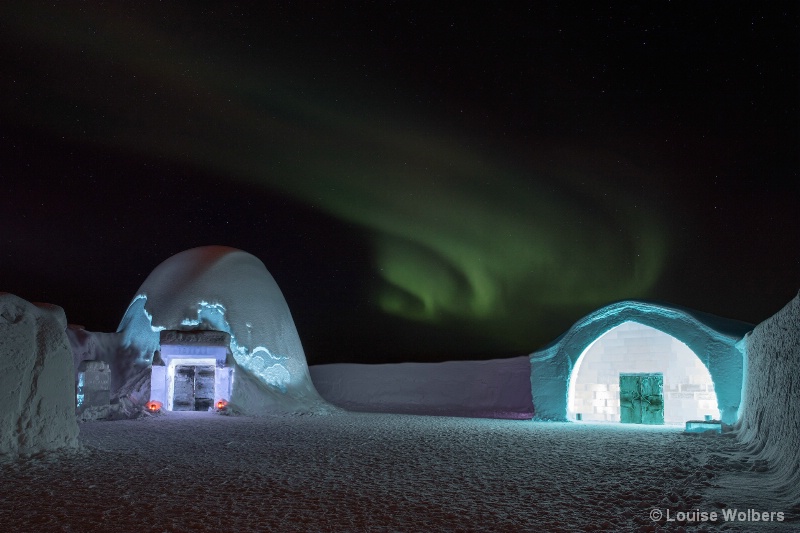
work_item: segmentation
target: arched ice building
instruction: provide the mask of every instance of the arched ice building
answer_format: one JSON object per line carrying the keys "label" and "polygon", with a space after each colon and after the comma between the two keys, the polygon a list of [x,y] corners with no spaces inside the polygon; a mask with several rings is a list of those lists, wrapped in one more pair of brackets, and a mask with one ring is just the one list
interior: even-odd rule
{"label": "arched ice building", "polygon": [[145,371],[151,372],[151,399],[161,401],[168,410],[205,410],[218,400],[226,400],[234,410],[247,414],[327,411],[330,407],[318,394],[311,381],[304,352],[288,306],[276,282],[259,259],[243,251],[223,246],[205,246],[178,253],[157,266],[141,286],[128,308],[118,329],[121,347],[111,369],[117,386]]}
{"label": "arched ice building", "polygon": [[565,333],[546,347],[531,354],[531,387],[535,418],[543,419],[682,424],[688,420],[707,417],[731,424],[737,420],[742,397],[744,369],[744,348],[740,341],[753,325],[666,304],[629,300],[605,306],[579,320]]}

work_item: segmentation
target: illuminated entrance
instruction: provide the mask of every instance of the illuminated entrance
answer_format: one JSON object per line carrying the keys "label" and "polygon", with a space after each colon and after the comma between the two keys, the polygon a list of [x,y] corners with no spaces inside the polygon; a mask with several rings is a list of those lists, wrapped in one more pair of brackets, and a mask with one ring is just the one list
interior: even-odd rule
{"label": "illuminated entrance", "polygon": [[179,365],[174,368],[174,384],[172,410],[207,411],[214,405],[215,389],[215,367],[211,365]]}
{"label": "illuminated entrance", "polygon": [[216,402],[222,400],[229,401],[231,388],[232,356],[229,348],[230,338],[229,333],[218,331],[189,331],[165,330],[160,333],[160,349],[154,357],[151,374],[151,401],[160,401],[168,411],[205,411],[212,410]]}
{"label": "illuminated entrance", "polygon": [[[702,420],[707,415],[718,420],[720,415],[713,381],[708,370],[698,356],[682,342],[669,335],[651,327],[629,321],[609,330],[589,345],[577,361],[571,373],[568,392],[568,419],[589,421],[622,422],[625,415],[625,422],[646,423],[684,424],[688,420]],[[663,422],[657,421],[660,417],[651,413],[649,421],[634,418],[636,394],[633,390],[637,387],[641,397],[653,397],[651,379],[647,380],[648,395],[643,395],[641,379],[637,386],[635,379],[624,375],[660,375],[663,397]],[[621,407],[621,395],[626,403],[625,414]],[[621,385],[631,390],[621,392]]]}

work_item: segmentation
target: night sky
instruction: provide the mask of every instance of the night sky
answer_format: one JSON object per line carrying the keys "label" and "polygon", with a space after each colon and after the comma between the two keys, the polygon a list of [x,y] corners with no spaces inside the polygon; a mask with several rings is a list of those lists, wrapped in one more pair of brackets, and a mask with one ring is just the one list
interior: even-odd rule
{"label": "night sky", "polygon": [[260,258],[277,281],[293,313],[309,363],[428,361],[514,356],[532,352],[556,338],[582,316],[613,301],[634,298],[662,301],[756,324],[780,310],[800,289],[799,103],[800,34],[797,3],[652,2],[608,4],[562,2],[486,3],[480,7],[454,2],[278,2],[58,3],[8,2],[0,16],[0,291],[63,306],[69,321],[93,331],[114,331],[140,284],[159,263],[185,249],[212,243],[240,248]]}

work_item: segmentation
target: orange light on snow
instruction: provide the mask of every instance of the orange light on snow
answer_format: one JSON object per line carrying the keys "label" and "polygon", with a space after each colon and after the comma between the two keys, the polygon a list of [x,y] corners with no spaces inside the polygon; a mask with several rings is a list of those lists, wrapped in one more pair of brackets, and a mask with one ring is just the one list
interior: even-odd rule
{"label": "orange light on snow", "polygon": [[228,401],[223,399],[217,401],[216,406],[217,410],[221,410],[225,408],[228,404]]}
{"label": "orange light on snow", "polygon": [[162,403],[158,401],[152,400],[145,404],[146,409],[151,412],[158,412],[160,411],[162,407]]}

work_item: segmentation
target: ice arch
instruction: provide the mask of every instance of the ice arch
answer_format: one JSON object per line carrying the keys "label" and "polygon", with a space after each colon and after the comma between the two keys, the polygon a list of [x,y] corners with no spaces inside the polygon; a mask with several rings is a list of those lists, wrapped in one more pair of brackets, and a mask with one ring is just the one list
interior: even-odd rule
{"label": "ice arch", "polygon": [[620,405],[619,376],[621,372],[634,373],[659,373],[663,376],[664,424],[682,424],[688,420],[702,420],[705,414],[717,419],[719,415],[713,381],[708,370],[703,363],[687,345],[675,338],[654,328],[634,322],[628,321],[607,331],[586,348],[578,359],[571,374],[568,389],[568,419],[575,419],[578,414],[581,420],[616,422],[620,421]]}
{"label": "ice arch", "polygon": [[687,345],[700,359],[708,370],[714,383],[721,419],[727,423],[734,423],[737,418],[742,395],[743,371],[743,356],[736,344],[745,334],[753,329],[753,325],[667,304],[633,300],[624,300],[601,308],[580,319],[570,329],[549,345],[531,355],[531,384],[535,419],[567,420],[569,378],[578,359],[587,347],[609,330],[626,322],[635,322],[662,331]]}

